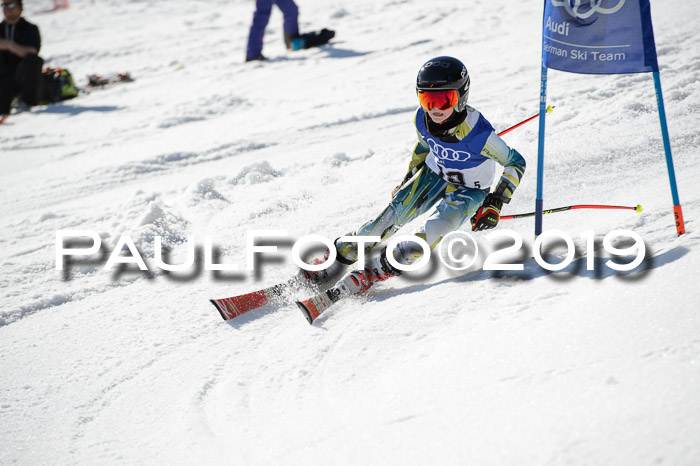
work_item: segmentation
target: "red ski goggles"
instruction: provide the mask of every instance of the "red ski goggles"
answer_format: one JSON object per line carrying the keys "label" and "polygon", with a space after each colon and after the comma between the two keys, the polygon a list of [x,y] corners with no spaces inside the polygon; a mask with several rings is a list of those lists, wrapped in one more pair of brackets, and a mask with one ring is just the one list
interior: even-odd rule
{"label": "red ski goggles", "polygon": [[419,90],[418,93],[419,102],[423,109],[429,111],[434,108],[438,108],[442,110],[447,110],[453,107],[458,103],[459,97],[457,90]]}

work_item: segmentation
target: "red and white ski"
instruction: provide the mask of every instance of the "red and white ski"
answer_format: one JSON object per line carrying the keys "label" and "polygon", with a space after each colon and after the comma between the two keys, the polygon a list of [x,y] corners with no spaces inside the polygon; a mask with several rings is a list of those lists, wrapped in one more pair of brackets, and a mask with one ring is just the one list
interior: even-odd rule
{"label": "red and white ski", "polygon": [[133,82],[134,80],[128,72],[126,73],[114,73],[106,75],[102,75],[94,74],[88,75],[88,82],[87,87],[90,88],[102,87],[111,84],[122,82]]}
{"label": "red and white ski", "polygon": [[[332,285],[338,276],[332,274],[323,276],[319,278],[318,274],[312,274],[301,270],[297,275],[286,282],[264,289],[236,296],[219,299],[211,299],[210,301],[217,309],[224,320],[229,320],[246,313],[264,306],[272,302],[288,302],[295,301],[310,324],[326,309],[334,302],[341,298],[341,290]],[[292,295],[299,291],[307,291],[314,295],[311,299],[299,301]],[[339,276],[342,272],[342,268],[334,272]],[[316,259],[313,263],[317,265],[321,261]],[[328,286],[332,286],[329,290],[325,290]]]}
{"label": "red and white ski", "polygon": [[253,292],[231,297],[219,299],[211,299],[210,301],[217,309],[224,320],[229,320],[278,300],[283,297],[284,293],[294,287],[298,287],[300,282],[296,276],[285,283],[280,284],[267,288]]}
{"label": "red and white ski", "polygon": [[335,288],[335,287],[305,300],[296,301],[297,305],[309,323],[309,324],[313,324],[314,320],[317,318],[334,303],[338,301],[342,296],[339,289]]}

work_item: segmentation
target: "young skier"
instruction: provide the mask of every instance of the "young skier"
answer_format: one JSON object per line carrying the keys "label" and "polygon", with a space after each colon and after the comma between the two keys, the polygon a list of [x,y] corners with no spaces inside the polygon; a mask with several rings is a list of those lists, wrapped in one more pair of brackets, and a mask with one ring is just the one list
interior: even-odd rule
{"label": "young skier", "polygon": [[[494,228],[498,224],[501,206],[509,202],[524,173],[526,164],[524,158],[501,139],[487,120],[475,109],[466,104],[471,82],[465,65],[454,57],[440,56],[427,61],[418,72],[416,89],[420,105],[415,114],[415,122],[418,138],[403,184],[394,191],[392,202],[377,216],[346,236],[380,236],[384,241],[410,221],[427,212],[437,204],[436,208],[416,234],[433,249],[447,233],[457,230],[469,218],[475,231]],[[392,251],[382,250],[380,254],[346,276],[325,292],[298,304],[310,322],[334,302],[345,296],[364,293],[377,281],[382,281],[401,273],[387,261],[387,254],[392,254],[397,262],[408,265],[419,259],[424,252],[416,242],[406,241],[398,244]],[[318,272],[300,271],[301,278],[312,284],[321,285],[330,283],[339,276],[343,269],[358,260],[358,245],[354,242],[342,242],[338,239],[334,243],[337,254],[336,262],[328,269]],[[493,193],[489,191],[496,173],[496,163],[505,167]],[[366,245],[367,253],[380,243]],[[316,264],[325,262],[317,259]]]}

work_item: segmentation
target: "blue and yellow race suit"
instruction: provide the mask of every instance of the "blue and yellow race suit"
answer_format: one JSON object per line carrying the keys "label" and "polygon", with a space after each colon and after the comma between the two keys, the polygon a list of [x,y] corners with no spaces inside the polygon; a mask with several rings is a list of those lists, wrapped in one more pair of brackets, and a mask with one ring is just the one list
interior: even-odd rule
{"label": "blue and yellow race suit", "polygon": [[[415,124],[418,135],[418,141],[413,151],[405,183],[395,191],[391,202],[379,216],[367,222],[348,236],[379,236],[384,240],[393,234],[406,224],[435,206],[434,210],[416,234],[434,248],[446,234],[457,229],[474,215],[492,186],[496,171],[496,163],[505,167],[496,188],[502,197],[509,199],[519,184],[525,171],[526,161],[517,151],[509,147],[497,134],[489,122],[474,108],[467,106],[465,119],[451,131],[447,137],[436,137],[428,131],[424,109],[419,108],[415,115]],[[414,242],[401,242],[393,252],[394,258],[401,263],[410,264],[422,256],[422,249]],[[342,243],[337,241],[338,259],[347,264],[357,261],[357,243]],[[367,244],[368,251],[380,243]]]}

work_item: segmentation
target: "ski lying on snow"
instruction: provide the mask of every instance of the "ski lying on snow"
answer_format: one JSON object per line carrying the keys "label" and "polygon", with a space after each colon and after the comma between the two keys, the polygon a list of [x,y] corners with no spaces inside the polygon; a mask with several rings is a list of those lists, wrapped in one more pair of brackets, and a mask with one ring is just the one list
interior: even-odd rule
{"label": "ski lying on snow", "polygon": [[128,72],[126,73],[115,73],[104,75],[92,74],[88,75],[88,81],[87,88],[93,88],[102,87],[111,84],[123,82],[133,82],[134,80]]}

